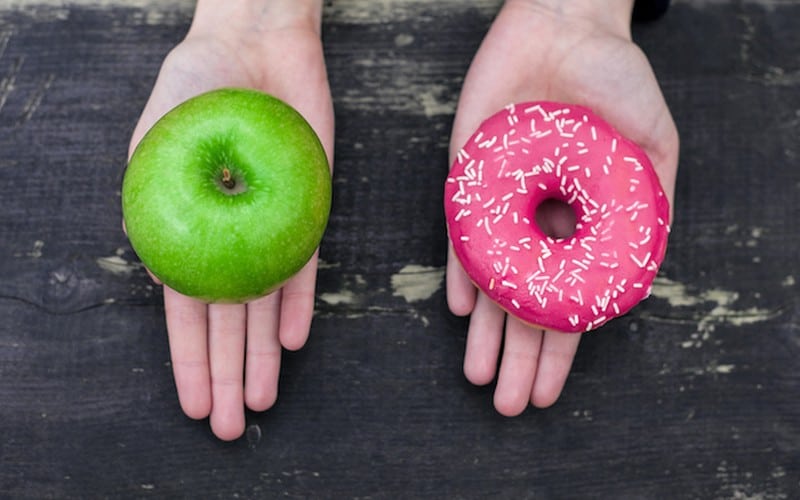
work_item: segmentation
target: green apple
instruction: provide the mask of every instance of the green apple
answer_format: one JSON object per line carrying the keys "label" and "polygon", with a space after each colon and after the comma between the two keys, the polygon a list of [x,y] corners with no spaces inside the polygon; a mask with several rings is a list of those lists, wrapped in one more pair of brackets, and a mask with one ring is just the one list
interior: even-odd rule
{"label": "green apple", "polygon": [[331,201],[331,178],[327,157],[315,132],[299,113],[281,100],[254,90],[227,88],[212,91],[190,99],[171,110],[150,129],[135,149],[124,176],[122,191],[122,208],[128,236],[133,248],[146,267],[165,284],[183,294],[209,302],[244,302],[270,293],[299,271],[312,256],[320,242],[327,223]]}

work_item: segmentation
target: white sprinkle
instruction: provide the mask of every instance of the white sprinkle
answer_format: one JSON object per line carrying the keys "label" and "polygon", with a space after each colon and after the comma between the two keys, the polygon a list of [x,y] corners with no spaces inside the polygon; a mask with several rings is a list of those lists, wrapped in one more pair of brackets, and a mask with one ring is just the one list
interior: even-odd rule
{"label": "white sprinkle", "polygon": [[573,263],[578,266],[584,270],[588,270],[588,266],[586,266],[583,262],[579,261],[576,259],[572,259],[572,263]]}
{"label": "white sprinkle", "polygon": [[479,148],[489,148],[494,145],[495,141],[496,143],[497,138],[498,137],[494,136],[492,138],[487,140],[483,142],[478,145]]}
{"label": "white sprinkle", "polygon": [[615,137],[612,141],[611,149],[612,153],[615,153],[617,148],[617,140]]}
{"label": "white sprinkle", "polygon": [[457,214],[454,219],[455,221],[459,221],[462,217],[470,216],[472,212],[470,210],[462,208]]}
{"label": "white sprinkle", "polygon": [[516,284],[507,280],[502,280],[501,284],[506,287],[509,288],[516,290],[518,288]]}
{"label": "white sprinkle", "polygon": [[493,234],[488,220],[488,216],[484,218],[484,228],[489,236],[493,236],[491,235]]}
{"label": "white sprinkle", "polygon": [[469,236],[465,235],[463,235],[460,237],[460,241],[467,242],[465,241],[469,241]]}
{"label": "white sprinkle", "polygon": [[520,305],[518,301],[516,299],[512,299],[511,301],[513,306],[517,309],[520,309]]}
{"label": "white sprinkle", "polygon": [[530,107],[523,110],[524,113],[527,114],[537,111],[544,116],[545,116],[545,114],[543,110],[539,104]]}
{"label": "white sprinkle", "polygon": [[630,258],[641,268],[645,268],[650,259],[651,255],[651,252],[648,252],[645,256],[641,261],[636,258],[633,254],[629,254]]}

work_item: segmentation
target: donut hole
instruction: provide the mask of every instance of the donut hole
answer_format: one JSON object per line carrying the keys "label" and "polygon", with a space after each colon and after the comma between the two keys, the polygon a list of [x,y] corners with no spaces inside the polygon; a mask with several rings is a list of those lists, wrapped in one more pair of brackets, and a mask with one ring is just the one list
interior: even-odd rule
{"label": "donut hole", "polygon": [[562,239],[571,237],[576,232],[577,216],[574,210],[569,204],[562,200],[555,198],[548,198],[541,202],[535,209],[535,221],[540,230],[546,235],[555,239]]}

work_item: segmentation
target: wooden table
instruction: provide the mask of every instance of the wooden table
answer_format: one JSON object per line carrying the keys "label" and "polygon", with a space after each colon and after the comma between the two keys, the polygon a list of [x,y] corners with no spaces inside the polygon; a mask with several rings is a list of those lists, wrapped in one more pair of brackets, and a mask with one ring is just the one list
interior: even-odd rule
{"label": "wooden table", "polygon": [[787,499],[800,497],[800,265],[800,1],[676,1],[666,16],[654,24],[635,26],[635,37],[652,61],[681,133],[682,150],[671,244],[651,298],[627,315],[583,339],[563,396],[555,406],[510,419],[499,416],[491,405],[492,387],[471,387],[461,373],[467,322],[448,313],[443,286],[446,239],[441,207],[450,127],[463,75],[500,1],[334,1],[325,7],[324,36],[337,120],[335,195],[332,218],[322,246],[315,319],[306,349],[285,355],[278,404],[266,413],[248,413],[246,436],[230,444],[216,440],[205,421],[193,422],[181,414],[172,380],[160,290],[152,285],[120,230],[120,186],[129,138],[165,53],[184,36],[193,11],[191,1],[4,1],[0,2],[0,327],[0,497],[17,498],[422,498],[718,498]]}

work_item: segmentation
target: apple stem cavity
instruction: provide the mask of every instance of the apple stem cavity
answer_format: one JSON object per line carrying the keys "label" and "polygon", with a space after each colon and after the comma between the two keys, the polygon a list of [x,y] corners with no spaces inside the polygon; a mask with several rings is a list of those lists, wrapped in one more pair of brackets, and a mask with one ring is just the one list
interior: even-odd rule
{"label": "apple stem cavity", "polygon": [[223,167],[222,172],[222,183],[224,187],[230,190],[234,189],[236,185],[236,181],[232,178],[230,170],[226,167]]}
{"label": "apple stem cavity", "polygon": [[221,192],[229,196],[237,195],[247,191],[247,185],[242,177],[232,172],[230,168],[226,166],[222,166],[221,172],[216,179],[217,185]]}

